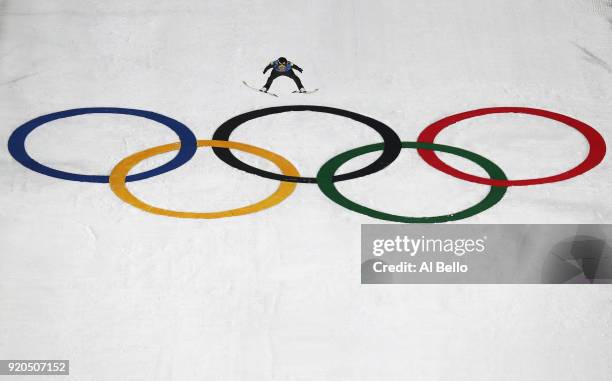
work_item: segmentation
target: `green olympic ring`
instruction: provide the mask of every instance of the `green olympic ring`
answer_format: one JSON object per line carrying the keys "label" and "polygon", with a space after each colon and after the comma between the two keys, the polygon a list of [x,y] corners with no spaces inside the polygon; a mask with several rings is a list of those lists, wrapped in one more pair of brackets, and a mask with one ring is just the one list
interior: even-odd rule
{"label": "green olympic ring", "polygon": [[[347,151],[332,158],[321,167],[317,175],[317,183],[322,192],[332,201],[352,211],[382,220],[405,223],[440,223],[459,220],[473,216],[490,208],[502,199],[507,190],[507,186],[492,186],[486,197],[475,205],[456,213],[430,217],[413,217],[396,215],[375,210],[359,204],[348,199],[338,191],[332,179],[339,167],[353,158],[384,149],[384,143],[377,143],[364,146]],[[402,148],[422,149],[445,152],[470,160],[484,169],[491,179],[502,180],[508,180],[502,169],[489,160],[475,153],[455,147],[439,144],[403,141]]]}

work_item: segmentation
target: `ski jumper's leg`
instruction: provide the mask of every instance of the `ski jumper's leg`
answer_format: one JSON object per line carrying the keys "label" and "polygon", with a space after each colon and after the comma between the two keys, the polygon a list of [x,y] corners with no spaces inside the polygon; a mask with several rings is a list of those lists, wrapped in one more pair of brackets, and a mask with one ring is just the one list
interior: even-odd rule
{"label": "ski jumper's leg", "polygon": [[279,75],[279,73],[273,70],[272,70],[264,86],[263,86],[266,90],[267,91],[271,87],[272,83]]}
{"label": "ski jumper's leg", "polygon": [[298,90],[301,90],[303,87],[303,85],[299,77],[291,70],[287,75],[289,77],[294,80],[295,83],[298,88]]}

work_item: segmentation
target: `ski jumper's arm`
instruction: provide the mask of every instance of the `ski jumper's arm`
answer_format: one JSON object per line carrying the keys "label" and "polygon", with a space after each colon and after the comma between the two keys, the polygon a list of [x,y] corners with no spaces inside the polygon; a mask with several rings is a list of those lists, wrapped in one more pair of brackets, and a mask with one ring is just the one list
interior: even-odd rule
{"label": "ski jumper's arm", "polygon": [[264,68],[263,72],[264,74],[270,69],[273,67],[273,63],[272,62],[270,63]]}
{"label": "ski jumper's arm", "polygon": [[292,68],[300,72],[301,74],[303,71],[303,69],[299,67],[299,66],[294,63],[292,63]]}

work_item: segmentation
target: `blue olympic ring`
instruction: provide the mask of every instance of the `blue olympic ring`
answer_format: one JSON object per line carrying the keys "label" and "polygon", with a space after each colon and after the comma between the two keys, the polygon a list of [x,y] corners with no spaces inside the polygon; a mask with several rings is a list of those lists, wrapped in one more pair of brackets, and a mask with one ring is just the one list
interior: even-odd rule
{"label": "blue olympic ring", "polygon": [[28,135],[37,128],[44,124],[55,120],[79,115],[92,114],[121,114],[137,116],[149,119],[162,124],[166,126],[176,133],[180,141],[180,148],[174,158],[168,162],[156,168],[137,174],[129,175],[125,181],[136,181],[145,179],[168,172],[179,167],[189,161],[197,151],[197,138],[187,126],[175,120],[164,115],[149,111],[135,109],[108,107],[92,107],[71,109],[40,116],[27,122],[16,129],[11,135],[8,142],[8,148],[10,153],[19,163],[33,171],[56,178],[73,181],[99,183],[109,183],[109,175],[88,175],[66,172],[51,168],[36,161],[28,154],[25,148],[25,141]]}

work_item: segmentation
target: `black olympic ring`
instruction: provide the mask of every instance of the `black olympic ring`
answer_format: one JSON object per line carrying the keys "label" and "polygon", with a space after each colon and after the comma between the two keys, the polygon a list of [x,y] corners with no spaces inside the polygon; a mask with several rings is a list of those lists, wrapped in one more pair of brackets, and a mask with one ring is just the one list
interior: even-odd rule
{"label": "black olympic ring", "polygon": [[[400,138],[391,127],[375,119],[350,111],[332,107],[311,105],[288,105],[255,110],[235,116],[219,126],[213,135],[212,140],[228,141],[232,132],[239,126],[248,121],[265,116],[275,114],[292,111],[311,111],[331,114],[346,117],[367,125],[381,135],[384,145],[381,155],[372,163],[358,170],[332,177],[334,182],[358,178],[378,172],[392,163],[398,156],[402,148],[402,143]],[[213,147],[213,151],[220,160],[237,169],[266,178],[283,181],[301,183],[317,183],[316,177],[309,177],[289,176],[263,170],[245,163],[232,154],[230,148]]]}

